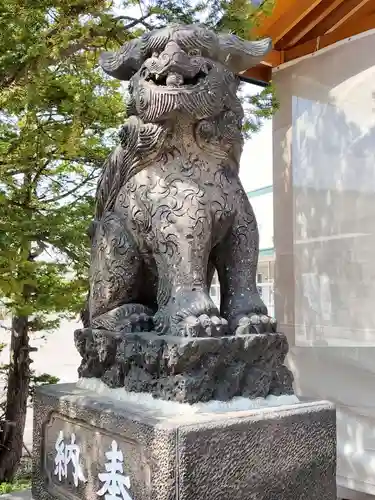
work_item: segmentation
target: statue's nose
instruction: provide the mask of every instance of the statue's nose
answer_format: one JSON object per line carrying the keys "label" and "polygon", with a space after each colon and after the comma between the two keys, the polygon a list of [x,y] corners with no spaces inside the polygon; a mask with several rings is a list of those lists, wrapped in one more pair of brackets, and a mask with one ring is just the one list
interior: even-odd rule
{"label": "statue's nose", "polygon": [[190,66],[190,61],[189,57],[181,48],[176,42],[170,40],[167,44],[164,50],[159,56],[159,60],[163,67],[164,72],[167,68],[170,71],[180,71]]}
{"label": "statue's nose", "polygon": [[160,77],[166,76],[173,73],[179,75],[178,79],[194,78],[199,72],[202,66],[202,62],[198,60],[198,58],[193,59],[174,41],[169,41],[166,45],[164,49],[159,55],[155,53],[152,57],[146,60],[144,64],[145,68],[153,75],[155,75],[157,79]]}

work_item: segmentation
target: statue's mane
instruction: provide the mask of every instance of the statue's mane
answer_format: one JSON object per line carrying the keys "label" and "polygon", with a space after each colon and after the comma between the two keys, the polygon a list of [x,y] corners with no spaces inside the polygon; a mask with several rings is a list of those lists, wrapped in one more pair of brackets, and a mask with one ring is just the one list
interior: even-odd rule
{"label": "statue's mane", "polygon": [[134,175],[147,166],[157,155],[162,148],[168,131],[166,127],[160,124],[144,124],[139,118],[132,116],[127,121],[119,133],[120,143],[107,159],[103,167],[103,171],[99,181],[96,196],[96,210],[95,217],[97,221],[102,217],[104,213],[113,211],[114,206],[117,196],[123,185],[131,179]]}
{"label": "statue's mane", "polygon": [[[217,34],[201,25],[191,26],[182,26],[178,24],[146,33],[138,39],[127,42],[116,52],[102,54],[100,64],[105,72],[119,80],[130,80],[129,88],[130,98],[128,109],[131,115],[120,132],[120,144],[106,160],[96,193],[96,220],[100,220],[105,213],[113,211],[117,197],[123,185],[154,160],[163,149],[171,124],[176,117],[187,116],[195,129],[195,140],[200,148],[221,158],[238,156],[235,144],[240,142],[238,132],[242,126],[237,123],[243,119],[241,105],[236,95],[239,81],[237,74],[260,61],[271,48],[271,40],[247,41],[230,34]],[[193,68],[192,73],[193,77],[203,72],[203,77],[194,84],[180,87],[151,85],[142,74],[142,65],[157,53],[165,50],[170,41],[179,47]],[[177,67],[186,71],[184,56],[180,56]],[[199,52],[199,58],[191,54],[196,48]],[[209,62],[205,72],[200,65]]]}

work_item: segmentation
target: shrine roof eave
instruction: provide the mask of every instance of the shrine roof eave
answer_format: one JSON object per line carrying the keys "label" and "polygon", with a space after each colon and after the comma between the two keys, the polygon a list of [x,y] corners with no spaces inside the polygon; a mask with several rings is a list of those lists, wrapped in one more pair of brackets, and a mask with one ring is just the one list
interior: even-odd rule
{"label": "shrine roof eave", "polygon": [[343,40],[360,34],[375,28],[375,2],[371,0],[320,0],[276,0],[274,10],[270,16],[260,15],[258,26],[252,32],[252,37],[260,38],[267,36],[271,37],[273,41],[273,49],[260,64],[248,70],[240,75],[241,79],[262,86],[267,85],[272,79],[272,69],[281,65],[309,55]]}

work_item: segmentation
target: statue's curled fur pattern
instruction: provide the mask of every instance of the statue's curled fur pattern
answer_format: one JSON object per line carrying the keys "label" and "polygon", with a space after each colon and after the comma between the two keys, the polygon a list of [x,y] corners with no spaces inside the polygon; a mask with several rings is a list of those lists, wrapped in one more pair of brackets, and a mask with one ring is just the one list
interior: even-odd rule
{"label": "statue's curled fur pattern", "polygon": [[[269,316],[256,287],[256,273],[258,254],[258,232],[255,216],[238,177],[239,163],[243,142],[241,131],[243,112],[237,93],[239,82],[238,73],[258,63],[270,49],[270,40],[248,42],[231,35],[218,35],[202,26],[174,26],[144,34],[140,39],[126,43],[118,52],[103,54],[100,65],[110,76],[129,81],[128,119],[119,134],[119,144],[105,163],[97,191],[95,219],[90,230],[92,248],[88,323],[90,327],[118,332],[153,331],[163,334],[197,337],[275,331],[275,322]],[[219,311],[208,294],[214,271],[218,272],[221,288],[221,306]]]}

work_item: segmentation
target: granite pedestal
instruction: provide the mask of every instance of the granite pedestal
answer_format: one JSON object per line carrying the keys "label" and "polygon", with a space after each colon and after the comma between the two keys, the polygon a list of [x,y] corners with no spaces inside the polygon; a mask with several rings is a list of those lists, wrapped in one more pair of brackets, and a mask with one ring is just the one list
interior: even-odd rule
{"label": "granite pedestal", "polygon": [[[34,405],[34,471],[32,492],[34,500],[51,500],[55,498],[92,500],[96,498],[148,500],[336,500],[335,468],[336,464],[336,442],[335,411],[332,405],[326,402],[299,403],[287,406],[241,411],[194,412],[194,408],[173,413],[173,406],[130,402],[119,401],[78,387],[72,383],[37,388]],[[110,476],[114,458],[110,451],[117,452],[117,473]]]}

